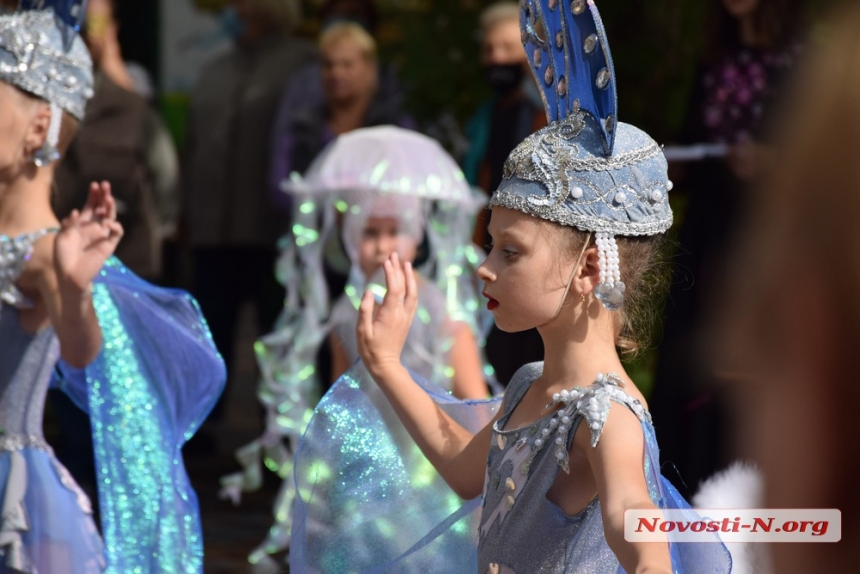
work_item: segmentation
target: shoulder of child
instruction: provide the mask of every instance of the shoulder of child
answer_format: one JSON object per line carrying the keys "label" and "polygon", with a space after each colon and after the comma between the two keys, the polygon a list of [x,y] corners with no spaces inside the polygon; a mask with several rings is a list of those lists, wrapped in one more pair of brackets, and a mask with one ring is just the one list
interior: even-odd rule
{"label": "shoulder of child", "polygon": [[592,385],[561,392],[557,399],[565,405],[562,410],[563,415],[572,419],[578,416],[582,416],[582,423],[588,427],[590,439],[589,443],[592,448],[596,448],[604,434],[608,432],[627,432],[633,429],[638,433],[642,422],[651,422],[651,416],[639,400],[625,392],[622,380],[614,375],[600,375]]}
{"label": "shoulder of child", "polygon": [[513,409],[523,396],[534,381],[541,375],[543,367],[543,363],[539,360],[538,362],[528,363],[520,367],[511,378],[506,387],[503,397],[503,407],[505,411]]}

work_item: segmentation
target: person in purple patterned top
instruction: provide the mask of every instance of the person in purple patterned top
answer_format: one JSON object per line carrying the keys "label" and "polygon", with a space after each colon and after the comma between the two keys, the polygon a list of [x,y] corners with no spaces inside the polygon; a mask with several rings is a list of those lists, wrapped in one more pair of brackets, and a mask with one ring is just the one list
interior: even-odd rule
{"label": "person in purple patterned top", "polygon": [[695,87],[684,139],[688,141],[725,144],[729,146],[728,164],[734,176],[744,181],[754,179],[760,171],[761,150],[759,146],[767,125],[767,113],[800,52],[798,37],[801,10],[790,0],[715,0],[712,4],[712,21],[717,22]]}
{"label": "person in purple patterned top", "polygon": [[678,239],[680,250],[676,257],[674,273],[651,403],[655,424],[661,431],[661,454],[664,462],[674,465],[679,473],[682,493],[690,496],[699,482],[731,462],[731,422],[725,416],[718,367],[701,359],[699,336],[707,317],[707,295],[701,284],[718,291],[728,275],[720,272],[730,237],[743,212],[749,189],[766,171],[768,154],[765,143],[771,114],[799,54],[803,8],[797,0],[712,0],[708,25],[711,36],[694,88],[681,141],[688,144],[706,143],[727,145],[726,158],[711,158],[684,167],[683,173],[673,173],[679,166],[670,167],[677,191],[687,195],[689,201]]}

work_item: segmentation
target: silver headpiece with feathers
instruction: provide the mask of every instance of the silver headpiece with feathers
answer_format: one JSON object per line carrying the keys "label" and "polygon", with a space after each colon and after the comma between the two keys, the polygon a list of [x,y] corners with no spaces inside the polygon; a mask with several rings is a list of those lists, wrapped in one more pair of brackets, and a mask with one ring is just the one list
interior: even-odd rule
{"label": "silver headpiece with feathers", "polygon": [[530,65],[540,89],[550,125],[527,138],[511,153],[506,162],[502,182],[491,198],[490,205],[508,208],[596,234],[602,280],[594,293],[607,309],[619,309],[623,303],[625,286],[620,277],[616,236],[638,236],[662,233],[671,226],[673,218],[667,197],[672,185],[667,176],[667,163],[660,147],[644,132],[628,124],[618,122],[614,68],[603,24],[593,0],[520,0],[522,37]]}

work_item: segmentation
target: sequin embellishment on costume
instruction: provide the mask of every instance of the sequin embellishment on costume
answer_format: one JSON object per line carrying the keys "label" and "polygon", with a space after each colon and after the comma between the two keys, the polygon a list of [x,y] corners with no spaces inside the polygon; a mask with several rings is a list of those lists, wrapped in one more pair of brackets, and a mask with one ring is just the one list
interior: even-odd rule
{"label": "sequin embellishment on costume", "polygon": [[52,10],[27,11],[3,17],[0,23],[0,81],[8,83],[58,106],[79,120],[83,120],[87,101],[93,95],[93,79],[91,58],[81,38],[75,34],[64,24],[58,25],[58,18]]}
{"label": "sequin embellishment on costume", "polygon": [[597,374],[594,384],[587,387],[578,387],[556,393],[547,408],[562,407],[553,414],[513,434],[500,428],[498,420],[494,425],[494,433],[499,450],[505,451],[510,442],[514,447],[506,452],[499,468],[505,467],[509,461],[514,474],[503,479],[499,474],[485,481],[496,490],[503,486],[506,492],[501,504],[494,509],[481,528],[481,536],[485,535],[496,519],[503,521],[516,502],[530,472],[532,463],[540,452],[550,444],[554,450],[553,457],[560,468],[569,475],[569,431],[575,427],[577,418],[581,418],[591,434],[591,447],[597,447],[613,401],[626,406],[643,422],[651,424],[651,417],[639,401],[623,391],[624,383],[617,374]]}
{"label": "sequin embellishment on costume", "polygon": [[17,308],[29,308],[32,304],[20,291],[15,284],[21,275],[32,254],[33,246],[35,242],[49,234],[59,230],[55,227],[51,227],[12,238],[0,234],[0,310],[5,303]]}

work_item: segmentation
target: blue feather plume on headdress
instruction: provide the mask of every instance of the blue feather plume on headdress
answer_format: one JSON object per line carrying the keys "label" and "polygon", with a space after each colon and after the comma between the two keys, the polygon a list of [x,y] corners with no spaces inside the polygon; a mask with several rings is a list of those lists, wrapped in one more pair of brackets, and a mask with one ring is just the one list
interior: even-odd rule
{"label": "blue feather plume on headdress", "polygon": [[88,0],[19,0],[19,10],[40,10],[53,9],[56,17],[68,27],[63,29],[65,47],[67,51],[71,46],[76,34],[80,32],[81,26],[85,17]]}
{"label": "blue feather plume on headdress", "polygon": [[534,74],[541,91],[549,122],[561,120],[582,110],[592,115],[603,138],[604,150],[607,156],[612,154],[617,123],[617,98],[614,68],[603,23],[593,0],[520,0],[522,40]]}

